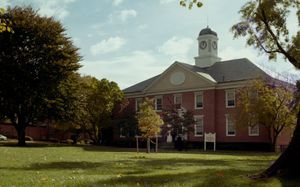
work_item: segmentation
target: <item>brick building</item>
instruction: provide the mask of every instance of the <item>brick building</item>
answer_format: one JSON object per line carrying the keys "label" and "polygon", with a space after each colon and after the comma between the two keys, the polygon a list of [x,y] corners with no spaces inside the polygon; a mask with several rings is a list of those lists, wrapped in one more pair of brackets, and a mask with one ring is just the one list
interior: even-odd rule
{"label": "brick building", "polygon": [[[194,142],[203,142],[203,134],[210,132],[216,133],[216,138],[217,144],[236,143],[253,144],[267,144],[270,142],[267,129],[258,125],[253,127],[237,128],[236,127],[231,116],[236,112],[236,90],[248,84],[250,80],[261,78],[271,78],[268,74],[246,58],[223,61],[218,57],[218,39],[217,34],[208,27],[200,31],[198,38],[198,55],[195,59],[195,65],[192,65],[176,61],[162,73],[149,79],[136,84],[124,90],[125,95],[130,102],[131,106],[137,110],[139,104],[145,97],[154,98],[155,102],[155,110],[159,113],[169,105],[179,105],[181,109],[193,111],[195,121],[194,132],[187,134],[187,140]],[[285,134],[278,137],[278,144],[287,144],[290,136]],[[163,138],[167,139],[168,134],[162,134]]]}

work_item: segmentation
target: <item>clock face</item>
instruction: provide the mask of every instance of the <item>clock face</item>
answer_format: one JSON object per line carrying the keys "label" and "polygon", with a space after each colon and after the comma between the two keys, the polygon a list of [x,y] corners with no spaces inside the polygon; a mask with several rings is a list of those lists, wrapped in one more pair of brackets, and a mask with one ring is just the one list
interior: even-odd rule
{"label": "clock face", "polygon": [[201,49],[205,49],[207,46],[207,42],[205,41],[201,41],[200,43],[200,47]]}
{"label": "clock face", "polygon": [[217,42],[215,41],[212,42],[212,47],[213,49],[217,49]]}
{"label": "clock face", "polygon": [[179,85],[183,83],[184,83],[185,79],[185,74],[182,72],[176,72],[172,74],[170,78],[170,80],[171,84],[175,85]]}

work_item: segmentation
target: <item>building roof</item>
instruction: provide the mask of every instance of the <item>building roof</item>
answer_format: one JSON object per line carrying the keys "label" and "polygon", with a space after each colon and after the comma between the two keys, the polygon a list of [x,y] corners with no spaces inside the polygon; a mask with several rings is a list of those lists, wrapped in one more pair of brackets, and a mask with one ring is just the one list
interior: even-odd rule
{"label": "building roof", "polygon": [[217,36],[217,33],[209,28],[209,27],[202,29],[199,34],[199,36],[204,35],[210,34],[213,35]]}
{"label": "building roof", "polygon": [[242,59],[237,59],[217,62],[211,66],[206,68],[202,68],[192,65],[184,63],[179,63],[181,64],[192,71],[196,72],[197,73],[205,73],[209,75],[213,78],[215,82],[220,83],[228,82],[245,80],[254,79],[260,77],[270,76],[249,60],[245,58],[240,58]]}
{"label": "building roof", "polygon": [[[198,74],[218,84],[219,83],[233,82],[238,81],[249,80],[261,77],[271,77],[257,66],[249,60],[245,58],[240,58],[242,59],[237,59],[225,61],[216,62],[216,63],[209,67],[203,68],[197,66],[179,62],[175,62],[184,67],[190,71]],[[136,84],[123,90],[125,94],[128,93],[134,93],[141,92],[150,85],[157,79],[159,78],[161,74],[156,76]]]}
{"label": "building roof", "polygon": [[156,80],[160,75],[156,75],[158,76],[155,76],[149,79],[143,81],[127,88],[122,91],[125,93],[131,93],[140,92],[144,90],[146,88],[151,84],[152,84],[152,82]]}

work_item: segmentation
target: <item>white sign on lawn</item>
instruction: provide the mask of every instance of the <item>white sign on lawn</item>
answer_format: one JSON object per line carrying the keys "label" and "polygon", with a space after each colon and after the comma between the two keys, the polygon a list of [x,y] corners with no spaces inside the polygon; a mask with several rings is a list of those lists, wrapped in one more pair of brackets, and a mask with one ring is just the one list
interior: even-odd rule
{"label": "white sign on lawn", "polygon": [[204,133],[204,150],[206,150],[206,143],[209,142],[213,142],[214,144],[214,152],[216,149],[216,133]]}

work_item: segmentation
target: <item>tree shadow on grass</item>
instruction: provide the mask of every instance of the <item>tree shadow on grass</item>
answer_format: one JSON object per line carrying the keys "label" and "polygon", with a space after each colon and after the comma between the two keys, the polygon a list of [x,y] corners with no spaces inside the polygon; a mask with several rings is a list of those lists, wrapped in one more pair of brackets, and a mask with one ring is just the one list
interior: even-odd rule
{"label": "tree shadow on grass", "polygon": [[158,159],[140,160],[138,164],[144,167],[154,168],[154,169],[158,167],[167,168],[171,168],[185,166],[200,166],[198,165],[205,166],[222,166],[227,165],[227,161],[220,160],[216,160],[198,159],[185,159],[181,158],[175,159],[177,158],[173,158],[171,159],[168,158],[164,159]]}
{"label": "tree shadow on grass", "polygon": [[[79,185],[86,186],[104,186],[102,185],[113,186],[121,185],[128,186],[163,186],[180,186],[185,183],[188,186],[254,186],[258,183],[260,184],[264,183],[268,184],[270,181],[258,181],[250,180],[246,175],[259,172],[256,166],[266,164],[266,160],[253,159],[248,162],[244,160],[230,160],[186,158],[142,158],[136,159],[133,157],[126,160],[102,161],[98,162],[80,161],[66,161],[34,163],[28,167],[22,168],[10,168],[12,169],[31,170],[35,171],[46,170],[67,170],[65,171],[79,169],[84,170],[79,174],[84,175],[110,175],[111,179],[105,179],[94,182],[84,181]],[[282,180],[283,186],[291,186],[300,183],[288,183],[284,180]]]}
{"label": "tree shadow on grass", "polygon": [[125,168],[135,169],[142,168],[146,168],[150,171],[158,168],[163,169],[169,169],[176,168],[184,166],[196,166],[194,165],[211,166],[226,165],[227,161],[216,160],[194,159],[150,159],[144,158],[146,159],[133,160],[135,159],[121,160],[101,162],[76,161],[62,161],[58,162],[40,163],[33,163],[28,167],[23,169],[30,170],[39,170],[60,169],[65,170],[72,169],[79,169],[108,168],[114,170]]}
{"label": "tree shadow on grass", "polygon": [[[97,152],[137,152],[135,148],[126,148],[118,147],[104,146],[91,145],[87,146],[82,146],[82,149],[86,151]],[[146,149],[142,149],[144,148],[140,149],[140,152],[146,152]]]}
{"label": "tree shadow on grass", "polygon": [[136,175],[120,175],[108,180],[101,180],[96,182],[84,184],[86,186],[119,186],[117,185],[126,186],[184,186],[223,186],[221,187],[230,186],[254,186],[258,183],[268,183],[268,181],[259,182],[251,180],[245,177],[248,171],[241,170],[237,169],[227,169],[223,170],[217,169],[208,169],[206,170],[197,170],[193,172],[180,172],[180,170],[176,173],[170,173],[151,175],[142,175],[144,174]]}
{"label": "tree shadow on grass", "polygon": [[[226,187],[239,186],[274,186],[293,187],[300,186],[300,179],[294,179],[290,180],[285,178],[273,178],[262,180],[253,180],[248,177],[249,171],[236,168],[233,169],[215,169],[197,170],[193,172],[183,172],[173,173],[171,170],[170,173],[150,175],[148,174],[124,175],[120,175],[108,180],[101,180],[85,185],[88,186],[101,186],[105,185],[110,186],[119,186],[117,185],[126,186],[214,186]],[[257,170],[253,170],[250,172],[258,172]]]}
{"label": "tree shadow on grass", "polygon": [[[266,165],[266,160],[255,159],[247,160],[239,160],[213,159],[193,158],[159,158],[139,157],[133,156],[126,159],[109,160],[105,161],[101,160],[98,162],[91,162],[87,160],[75,161],[67,161],[45,162],[39,162],[33,163],[28,167],[23,168],[19,168],[25,170],[41,170],[58,169],[62,170],[75,169],[85,169],[90,170],[95,169],[99,170],[104,169],[108,169],[113,172],[121,169],[122,171],[132,173],[136,173],[136,171],[141,171],[141,169],[150,172],[160,169],[165,170],[177,170],[183,167],[190,167],[199,166],[208,168],[211,167],[227,167],[246,166],[250,168],[255,168]],[[18,168],[12,167],[11,169],[18,169]]]}
{"label": "tree shadow on grass", "polygon": [[58,169],[62,170],[77,169],[90,169],[97,168],[106,167],[106,164],[99,162],[89,162],[83,161],[79,162],[65,161],[61,161],[63,162],[59,162],[41,163],[37,163],[31,164],[29,168],[25,168],[28,170],[41,170]]}
{"label": "tree shadow on grass", "polygon": [[[235,156],[243,157],[256,156],[275,156],[276,154],[272,152],[264,152],[246,151],[232,151],[226,150],[208,151],[204,151],[200,149],[190,149],[187,151],[179,151],[175,149],[160,149],[159,148],[158,153],[164,153],[193,154],[213,155]],[[119,147],[101,146],[92,145],[88,146],[81,146],[83,150],[87,151],[96,152],[136,152],[136,148],[125,148]],[[146,149],[144,148],[140,148],[138,153],[146,153]],[[149,154],[157,154],[153,152]]]}

